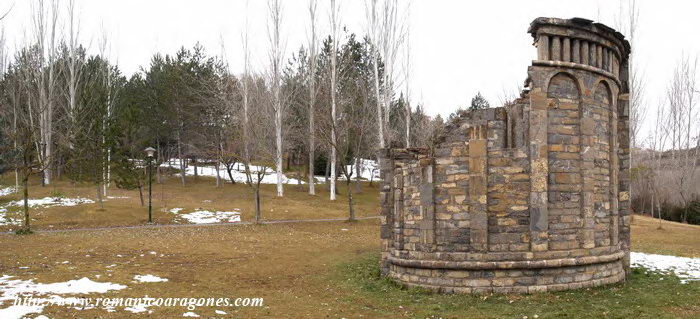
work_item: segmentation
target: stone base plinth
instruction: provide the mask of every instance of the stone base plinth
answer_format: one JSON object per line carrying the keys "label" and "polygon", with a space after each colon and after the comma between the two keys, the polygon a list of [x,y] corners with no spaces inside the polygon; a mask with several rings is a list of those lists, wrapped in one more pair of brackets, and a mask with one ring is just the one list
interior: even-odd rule
{"label": "stone base plinth", "polygon": [[622,259],[607,261],[604,257],[600,262],[581,265],[541,268],[485,269],[477,269],[473,267],[468,267],[461,269],[435,268],[419,268],[398,265],[390,262],[388,276],[400,284],[409,287],[420,287],[444,293],[516,293],[525,294],[566,290],[592,287],[621,282],[625,280],[625,274]]}

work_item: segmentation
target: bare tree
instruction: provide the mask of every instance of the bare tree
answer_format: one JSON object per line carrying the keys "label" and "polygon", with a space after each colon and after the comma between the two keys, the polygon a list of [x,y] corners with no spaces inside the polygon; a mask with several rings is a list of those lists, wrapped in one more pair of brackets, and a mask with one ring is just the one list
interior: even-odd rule
{"label": "bare tree", "polygon": [[67,96],[68,100],[66,112],[67,118],[67,127],[66,138],[68,141],[68,148],[72,150],[73,146],[74,131],[77,125],[77,100],[81,69],[83,64],[83,60],[80,56],[79,49],[80,23],[79,17],[76,16],[76,11],[75,0],[68,0],[68,41],[67,45],[68,49],[67,76],[68,92]]}
{"label": "bare tree", "polygon": [[[404,50],[404,64],[405,106],[405,144],[407,148],[411,147],[411,101],[410,81],[411,65],[411,61],[410,30],[410,24],[406,23],[406,29]],[[407,6],[408,6],[406,10],[407,14],[407,22],[408,20],[408,14],[410,14],[410,1]]]}
{"label": "bare tree", "polygon": [[268,0],[268,35],[270,43],[269,60],[270,58],[270,85],[272,92],[272,106],[275,114],[274,118],[276,139],[276,156],[275,161],[277,180],[277,196],[280,197],[284,196],[283,181],[283,133],[282,131],[284,106],[281,93],[281,78],[285,47],[281,34],[283,9],[280,0]]}
{"label": "bare tree", "polygon": [[[336,127],[337,90],[337,81],[338,73],[337,60],[340,23],[339,18],[339,6],[337,0],[331,0],[330,3],[331,7],[329,12],[332,43],[331,42],[330,63],[330,71],[331,85],[330,89],[331,103],[331,127],[330,125],[331,135],[330,144],[333,145],[337,144]],[[331,147],[330,161],[330,200],[336,200],[336,190],[337,170],[336,166],[337,162],[337,147]]]}
{"label": "bare tree", "polygon": [[[277,157],[276,136],[273,137],[272,130],[272,118],[276,116],[267,111],[272,108],[273,101],[267,98],[269,95],[263,81],[251,75],[240,80],[247,83],[245,85],[247,92],[244,94],[246,103],[250,103],[256,106],[244,111],[244,126],[242,129],[247,133],[244,135],[244,145],[247,145],[247,151],[244,156],[244,162],[246,179],[246,183],[253,191],[255,206],[255,220],[257,224],[262,220],[261,209],[261,201],[260,186],[265,176],[270,169],[267,163],[273,162]],[[250,123],[257,123],[251,126]],[[255,161],[255,166],[251,165]]]}
{"label": "bare tree", "polygon": [[317,15],[317,0],[309,0],[309,10],[310,26],[308,42],[309,42],[309,68],[308,72],[309,98],[309,139],[308,143],[309,157],[309,170],[308,175],[309,195],[315,195],[315,178],[314,173],[315,169],[314,165],[315,159],[315,127],[314,118],[316,97],[317,93],[316,84],[316,80],[318,53]]}
{"label": "bare tree", "polygon": [[[379,148],[385,148],[388,140],[392,140],[389,128],[389,109],[393,98],[396,82],[396,63],[399,52],[405,38],[405,25],[401,18],[398,0],[384,0],[380,3],[376,0],[366,0],[365,6],[367,19],[367,34],[373,48],[373,68],[375,80],[375,92],[377,100],[377,115],[379,142]],[[380,58],[382,59],[383,70],[380,75]]]}
{"label": "bare tree", "polygon": [[380,37],[381,31],[379,12],[379,5],[378,0],[365,0],[365,7],[367,19],[367,30],[368,38],[372,46],[373,73],[374,77],[375,96],[377,104],[376,108],[377,112],[378,135],[379,145],[382,149],[386,147],[384,122],[384,107],[382,104],[384,100],[381,93],[380,84],[379,62],[380,54],[379,50],[381,39]]}
{"label": "bare tree", "polygon": [[41,106],[38,116],[39,128],[41,139],[37,141],[36,146],[41,162],[46,164],[46,169],[42,170],[43,175],[42,184],[51,184],[52,165],[53,135],[54,103],[54,99],[56,83],[55,68],[56,44],[57,36],[59,9],[57,0],[50,0],[49,6],[46,5],[44,0],[34,0],[31,4],[33,34],[36,48],[39,53],[38,67],[33,68],[37,75],[38,80],[36,83],[39,93],[38,102]]}
{"label": "bare tree", "polygon": [[698,192],[692,187],[698,168],[698,160],[700,153],[700,128],[698,114],[696,109],[697,103],[695,97],[698,93],[697,78],[697,66],[698,60],[697,56],[693,58],[683,56],[676,67],[667,92],[669,111],[668,124],[671,130],[672,148],[671,160],[673,164],[672,168],[675,172],[675,189],[680,198],[680,203],[685,208],[681,217],[681,222],[687,222],[689,205]]}

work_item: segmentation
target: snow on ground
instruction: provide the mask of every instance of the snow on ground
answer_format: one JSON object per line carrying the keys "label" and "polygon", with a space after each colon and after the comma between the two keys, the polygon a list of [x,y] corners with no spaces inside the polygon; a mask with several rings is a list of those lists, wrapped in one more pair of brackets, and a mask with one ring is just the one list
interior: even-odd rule
{"label": "snow on ground", "polygon": [[12,187],[6,187],[4,188],[0,188],[0,196],[6,196],[11,194],[15,192],[16,190],[16,188]]}
{"label": "snow on ground", "polygon": [[187,312],[182,314],[183,317],[200,317],[200,316],[193,312]]}
{"label": "snow on ground", "polygon": [[[12,276],[4,275],[0,277],[0,305],[8,301],[12,302],[17,298],[28,295],[39,296],[51,295],[48,299],[60,297],[60,295],[67,295],[97,293],[105,293],[114,290],[120,290],[128,287],[123,285],[106,282],[95,282],[85,277],[81,279],[47,284],[35,283],[31,280],[12,279]],[[33,313],[41,313],[44,307],[37,305],[28,306],[20,305],[13,305],[6,308],[0,309],[0,318],[6,319],[22,318],[28,314]]]}
{"label": "snow on ground", "polygon": [[[376,181],[380,181],[380,174],[379,167],[376,161],[372,160],[365,159],[361,159],[360,166],[359,170],[361,179],[367,181],[371,180]],[[352,170],[352,180],[356,179],[358,175],[358,171],[356,165],[349,165],[345,168],[349,171]],[[316,175],[315,177],[318,183],[325,183],[325,176],[321,175]],[[338,173],[338,180],[345,180],[345,177],[340,170]]]}
{"label": "snow on ground", "polygon": [[[231,174],[237,183],[242,183],[246,182],[246,176],[243,164],[235,163]],[[198,176],[216,177],[217,175],[215,166],[197,166],[197,172]],[[265,168],[265,174],[261,183],[264,184],[277,184],[277,179],[276,172],[271,168]],[[170,167],[179,168],[180,164],[178,159],[171,159],[169,164],[168,162],[161,164],[161,167]],[[220,177],[225,180],[230,180],[229,176],[224,165],[220,165],[219,172]],[[289,178],[282,174],[282,182],[285,184],[297,184],[300,180],[293,178]],[[194,165],[189,165],[186,169],[186,175],[190,176],[194,176]],[[258,172],[262,170],[262,167],[254,165],[250,165],[251,172]]]}
{"label": "snow on ground", "polygon": [[241,221],[239,209],[234,209],[236,210],[231,212],[223,211],[217,211],[197,210],[191,213],[184,214],[180,214],[179,217],[183,218],[191,223],[198,224],[219,223],[226,222],[233,223]]}
{"label": "snow on ground", "polygon": [[642,267],[652,271],[665,272],[672,272],[681,279],[681,283],[686,283],[689,281],[696,281],[700,280],[700,258],[692,258],[673,256],[668,255],[648,254],[636,252],[631,252],[631,265],[634,267]]}
{"label": "snow on ground", "polygon": [[[362,179],[367,180],[373,179],[375,181],[379,180],[380,176],[379,166],[376,161],[367,159],[360,159],[359,175]],[[353,173],[353,180],[358,176],[357,167],[353,164],[351,168],[350,164],[347,168],[348,171],[352,169]]]}
{"label": "snow on ground", "polygon": [[217,310],[215,310],[215,313],[220,315],[224,315],[227,314],[225,311]]}
{"label": "snow on ground", "polygon": [[[71,198],[49,197],[38,199],[28,199],[28,207],[49,207],[62,206],[66,207],[75,206],[82,204],[94,203],[94,201],[86,198]],[[0,206],[0,226],[9,225],[20,225],[21,221],[7,217],[8,207],[23,207],[24,203],[23,199],[22,200],[12,201],[4,205]]]}
{"label": "snow on ground", "polygon": [[106,196],[106,199],[128,199],[131,197],[125,196]]}
{"label": "snow on ground", "polygon": [[134,276],[134,280],[138,282],[144,283],[145,282],[149,283],[156,282],[167,282],[168,280],[169,279],[159,277],[154,275],[146,274],[148,275],[138,275]]}
{"label": "snow on ground", "polygon": [[[40,199],[29,199],[28,202],[29,207],[47,207],[62,206],[66,207],[75,206],[82,204],[86,204],[95,203],[94,201],[89,199],[83,198],[73,198],[51,197],[47,197]],[[6,205],[8,207],[10,206],[21,207],[25,204],[23,200],[21,200],[11,202]]]}

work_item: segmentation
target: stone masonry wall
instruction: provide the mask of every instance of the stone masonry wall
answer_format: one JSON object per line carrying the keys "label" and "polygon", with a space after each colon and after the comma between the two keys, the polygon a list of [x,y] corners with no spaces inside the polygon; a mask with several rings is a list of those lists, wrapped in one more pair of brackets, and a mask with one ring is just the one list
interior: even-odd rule
{"label": "stone masonry wall", "polygon": [[530,27],[538,52],[538,59],[529,67],[525,90],[520,98],[505,107],[462,112],[445,128],[445,132],[430,149],[383,149],[378,156],[383,177],[380,194],[382,209],[382,273],[407,286],[419,286],[446,292],[467,292],[528,293],[588,287],[623,281],[629,266],[629,163],[627,59],[630,49],[623,37],[608,27],[581,19],[537,18]]}

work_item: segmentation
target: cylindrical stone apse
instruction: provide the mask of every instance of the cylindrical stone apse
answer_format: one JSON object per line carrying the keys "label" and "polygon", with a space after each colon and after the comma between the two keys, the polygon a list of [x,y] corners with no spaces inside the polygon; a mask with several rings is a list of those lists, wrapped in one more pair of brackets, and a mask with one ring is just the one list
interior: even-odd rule
{"label": "cylindrical stone apse", "polygon": [[445,130],[430,149],[389,149],[381,151],[379,158],[384,179],[381,191],[382,217],[382,272],[405,286],[417,286],[445,292],[472,293],[529,293],[589,287],[624,281],[629,265],[630,222],[629,211],[628,61],[630,46],[621,34],[604,25],[578,18],[571,19],[537,18],[529,28],[537,48],[537,58],[529,68],[525,89],[519,99],[503,107],[463,112],[446,126]]}

